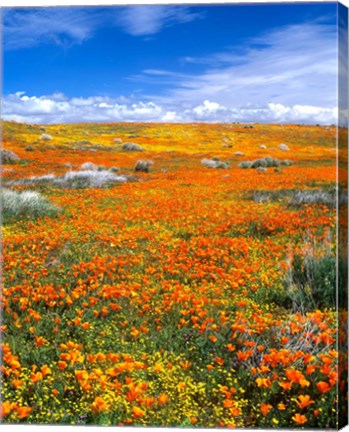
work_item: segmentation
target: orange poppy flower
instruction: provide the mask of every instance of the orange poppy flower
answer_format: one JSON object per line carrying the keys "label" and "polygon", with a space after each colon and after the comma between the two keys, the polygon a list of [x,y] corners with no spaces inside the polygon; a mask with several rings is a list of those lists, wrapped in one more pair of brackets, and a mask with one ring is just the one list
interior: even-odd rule
{"label": "orange poppy flower", "polygon": [[306,373],[307,375],[311,375],[316,369],[317,367],[314,365],[308,365],[306,369]]}
{"label": "orange poppy flower", "polygon": [[190,368],[192,364],[191,362],[187,361],[180,361],[180,364],[184,370],[186,370]]}
{"label": "orange poppy flower", "polygon": [[260,406],[261,414],[262,412],[263,416],[267,416],[267,415],[272,408],[273,408],[272,405],[269,404],[261,403],[261,408]]}
{"label": "orange poppy flower", "polygon": [[298,397],[298,401],[296,401],[297,405],[302,409],[308,406],[309,405],[314,403],[313,399],[312,401],[309,395],[301,395]]}
{"label": "orange poppy flower", "polygon": [[60,370],[64,370],[67,366],[67,363],[64,361],[58,361],[58,366]]}
{"label": "orange poppy flower", "polygon": [[308,387],[310,386],[310,382],[304,378],[302,378],[299,381],[299,383],[303,389],[303,387]]}
{"label": "orange poppy flower", "polygon": [[135,406],[135,407],[132,408],[132,414],[134,418],[139,418],[145,415],[144,411],[140,408]]}
{"label": "orange poppy flower", "polygon": [[21,387],[23,383],[23,380],[19,379],[16,379],[11,382],[11,383],[15,389],[17,389]]}
{"label": "orange poppy flower", "polygon": [[40,372],[36,372],[38,373],[32,373],[31,375],[31,379],[33,383],[35,383],[42,380],[43,378],[43,374]]}
{"label": "orange poppy flower", "polygon": [[297,413],[292,417],[292,421],[293,420],[299,425],[301,425],[307,422],[307,417],[298,413]]}
{"label": "orange poppy flower", "polygon": [[158,401],[159,405],[163,405],[167,403],[169,401],[169,397],[168,396],[164,394],[160,394],[158,398]]}
{"label": "orange poppy flower", "polygon": [[4,401],[1,405],[1,418],[3,418],[9,414],[16,406],[16,404],[8,401]]}
{"label": "orange poppy flower", "polygon": [[272,384],[270,378],[258,378],[257,377],[256,382],[258,386],[258,387],[263,388],[269,388],[271,385]]}
{"label": "orange poppy flower", "polygon": [[17,410],[17,415],[19,419],[22,419],[28,417],[28,415],[32,412],[33,408],[27,407],[18,407]]}
{"label": "orange poppy flower", "polygon": [[281,387],[285,390],[287,390],[291,389],[292,385],[292,382],[287,381],[285,382],[280,382],[278,383],[280,387]]}
{"label": "orange poppy flower", "polygon": [[217,364],[221,366],[224,365],[224,360],[221,358],[217,356],[214,358],[214,360]]}
{"label": "orange poppy flower", "polygon": [[96,413],[100,413],[107,410],[109,408],[109,404],[106,403],[102,397],[97,396],[93,402],[91,406],[92,407],[92,411]]}
{"label": "orange poppy flower", "polygon": [[233,408],[229,408],[231,409],[229,410],[232,416],[235,417],[239,416],[241,414],[241,410],[240,409],[236,407],[231,407]]}
{"label": "orange poppy flower", "polygon": [[44,378],[47,375],[52,373],[51,369],[46,365],[44,365],[41,367],[41,371]]}
{"label": "orange poppy flower", "polygon": [[320,381],[316,386],[320,393],[325,393],[331,390],[331,386],[326,382]]}
{"label": "orange poppy flower", "polygon": [[35,341],[37,346],[40,347],[44,345],[47,341],[47,340],[40,336],[35,336]]}

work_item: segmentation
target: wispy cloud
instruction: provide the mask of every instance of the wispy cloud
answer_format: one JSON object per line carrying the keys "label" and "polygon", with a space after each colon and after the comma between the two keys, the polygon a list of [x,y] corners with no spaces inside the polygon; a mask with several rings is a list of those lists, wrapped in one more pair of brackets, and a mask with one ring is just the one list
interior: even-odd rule
{"label": "wispy cloud", "polygon": [[38,45],[52,42],[59,45],[64,45],[83,42],[92,36],[95,30],[100,24],[102,20],[101,14],[97,13],[93,9],[81,8],[77,7],[61,8],[48,7],[46,8],[9,8],[3,10],[3,41],[5,50],[13,50],[23,48],[29,48]]}
{"label": "wispy cloud", "polygon": [[[311,105],[327,107],[337,106],[337,76],[338,72],[336,27],[319,23],[305,23],[285,27],[248,41],[244,47],[240,46],[238,52],[232,48],[226,51],[199,58],[191,57],[183,59],[187,62],[201,64],[201,72],[195,74],[191,73],[176,77],[176,82],[156,99],[163,104],[169,103],[186,104],[200,103],[205,99],[214,100],[221,104],[230,108],[240,108],[244,105],[249,104],[261,105],[269,102],[283,104],[287,106],[300,105]],[[155,85],[169,78],[174,79],[175,75],[170,71],[163,71],[162,77],[159,73],[153,81]],[[150,73],[144,73],[142,78],[148,81],[151,77]],[[150,99],[154,99],[155,95],[150,95]]]}
{"label": "wispy cloud", "polygon": [[192,12],[189,7],[181,6],[141,6],[109,7],[54,7],[32,8],[4,8],[3,13],[3,39],[5,51],[32,47],[43,44],[52,43],[65,46],[77,43],[81,43],[92,37],[98,29],[104,26],[118,27],[122,31],[134,36],[147,36],[156,34],[166,27],[189,22],[200,17],[198,13]]}
{"label": "wispy cloud", "polygon": [[125,32],[133,36],[147,36],[156,34],[164,28],[178,24],[188,23],[200,17],[201,15],[192,11],[189,7],[181,6],[155,5],[141,5],[139,6],[131,6],[123,8],[117,17],[117,21],[122,27]]}
{"label": "wispy cloud", "polygon": [[308,123],[331,124],[337,121],[337,109],[303,105],[286,106],[282,104],[267,103],[262,106],[248,106],[241,108],[229,108],[213,101],[205,100],[201,103],[185,109],[174,106],[172,110],[165,106],[153,101],[129,103],[121,102],[109,97],[67,98],[61,93],[45,96],[29,96],[22,92],[18,92],[4,97],[2,101],[3,119],[29,123],[57,123],[131,121],[146,122],[249,122],[276,123]]}

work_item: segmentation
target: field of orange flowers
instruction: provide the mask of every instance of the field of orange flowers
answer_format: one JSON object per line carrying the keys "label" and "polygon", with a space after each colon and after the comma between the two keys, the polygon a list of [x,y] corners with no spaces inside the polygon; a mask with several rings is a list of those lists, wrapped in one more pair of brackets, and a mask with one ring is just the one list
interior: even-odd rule
{"label": "field of orange flowers", "polygon": [[[4,148],[13,151],[21,159],[3,167],[3,186],[14,191],[35,190],[60,209],[54,216],[28,217],[25,213],[3,222],[2,362],[2,421],[6,423],[182,426],[199,427],[262,427],[335,428],[338,424],[338,392],[345,387],[345,372],[338,374],[337,316],[331,295],[331,280],[322,288],[323,280],[335,271],[336,247],[336,207],[328,202],[336,181],[336,127],[218,124],[88,124],[43,126],[4,122]],[[23,181],[49,175],[62,176],[90,161],[102,172],[116,166],[130,181],[108,184],[101,187],[67,187],[48,181]],[[239,168],[239,163],[266,157],[291,160],[293,165],[260,170]],[[230,165],[224,169],[209,168],[200,162],[205,158],[218,158]],[[150,172],[133,172],[138,159],[153,160]],[[122,144],[131,141],[143,147],[144,152],[124,151]],[[329,300],[324,300],[321,289],[329,289]],[[278,148],[284,142],[289,151]]]}

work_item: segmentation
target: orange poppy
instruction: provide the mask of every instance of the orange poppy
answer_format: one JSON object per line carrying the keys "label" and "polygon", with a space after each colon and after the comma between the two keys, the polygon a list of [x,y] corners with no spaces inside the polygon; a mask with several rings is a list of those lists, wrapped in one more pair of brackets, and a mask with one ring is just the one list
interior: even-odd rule
{"label": "orange poppy", "polygon": [[320,382],[316,384],[317,388],[318,389],[320,393],[325,393],[331,390],[331,386],[326,382],[320,381]]}
{"label": "orange poppy", "polygon": [[312,401],[309,395],[301,395],[299,396],[298,397],[298,401],[296,401],[297,405],[302,409],[308,406],[309,405],[314,403],[313,399]]}
{"label": "orange poppy", "polygon": [[145,413],[144,412],[141,408],[135,406],[135,407],[132,408],[132,414],[134,418],[138,418],[143,417]]}
{"label": "orange poppy", "polygon": [[18,407],[16,411],[17,411],[18,418],[21,419],[28,417],[31,412],[32,412],[33,408],[22,406],[24,407]]}
{"label": "orange poppy", "polygon": [[307,417],[304,415],[302,415],[298,413],[297,413],[292,417],[292,421],[293,420],[299,425],[301,425],[307,422]]}
{"label": "orange poppy", "polygon": [[169,401],[169,397],[168,396],[164,394],[160,394],[158,398],[158,401],[159,405],[163,405],[167,403]]}
{"label": "orange poppy", "polygon": [[272,405],[269,404],[261,403],[261,408],[260,406],[261,414],[262,412],[263,416],[267,416],[267,415],[272,408],[273,408]]}
{"label": "orange poppy", "polygon": [[110,405],[106,403],[102,397],[97,396],[93,402],[91,406],[93,412],[98,413],[100,413],[107,410],[108,409]]}

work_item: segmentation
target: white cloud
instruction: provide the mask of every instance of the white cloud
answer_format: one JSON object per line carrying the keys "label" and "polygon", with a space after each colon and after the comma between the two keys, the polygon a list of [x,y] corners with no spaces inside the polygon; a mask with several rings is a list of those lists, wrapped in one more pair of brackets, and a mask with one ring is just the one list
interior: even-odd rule
{"label": "white cloud", "polygon": [[140,5],[138,6],[131,6],[123,8],[117,16],[117,22],[120,23],[125,32],[133,36],[140,36],[153,35],[159,32],[165,27],[171,26],[175,24],[186,23],[198,18],[201,15],[191,12],[188,7],[163,5]]}
{"label": "white cloud", "polygon": [[283,123],[308,123],[331,124],[337,122],[337,110],[333,108],[326,108],[309,105],[299,105],[288,106],[278,103],[271,103],[259,106],[251,105],[240,108],[229,108],[214,101],[204,100],[201,104],[189,107],[177,106],[175,110],[169,110],[165,107],[153,102],[139,102],[131,104],[120,103],[110,97],[68,98],[61,94],[56,94],[49,96],[29,96],[22,92],[18,92],[2,98],[2,118],[6,120],[12,120],[29,123],[64,123],[87,122],[171,122],[244,122]]}
{"label": "white cloud", "polygon": [[223,111],[223,112],[226,111],[226,108],[221,106],[217,103],[215,102],[211,102],[207,100],[205,100],[202,104],[193,108],[193,111],[197,116],[202,118],[209,117]]}
{"label": "white cloud", "polygon": [[134,36],[154,35],[166,27],[189,22],[201,16],[191,11],[189,7],[185,6],[152,5],[152,6],[141,5],[139,6],[127,6],[110,8],[80,7],[10,8],[3,10],[3,44],[5,50],[13,50],[32,47],[43,44],[53,43],[57,45],[68,46],[77,43],[81,43],[93,36],[97,29],[106,26],[120,27],[125,32]]}
{"label": "white cloud", "polygon": [[169,111],[164,115],[162,116],[161,121],[166,123],[167,121],[168,123],[175,122],[181,122],[181,118],[179,117],[175,111]]}
{"label": "white cloud", "polygon": [[41,44],[50,43],[67,46],[73,43],[80,43],[91,37],[97,27],[101,22],[101,15],[92,9],[80,8],[62,8],[48,7],[46,8],[30,8],[20,9],[11,8],[3,10],[3,42],[5,50],[12,50],[31,47]]}
{"label": "white cloud", "polygon": [[170,84],[162,94],[152,94],[148,97],[157,103],[165,105],[170,101],[176,105],[191,104],[199,105],[205,100],[213,100],[222,106],[232,109],[238,109],[247,104],[262,105],[269,102],[286,106],[300,105],[325,107],[330,108],[337,105],[337,92],[338,58],[336,26],[313,22],[279,28],[257,38],[251,39],[241,46],[200,58],[189,57],[184,59],[184,64],[195,63],[200,66],[201,72],[181,74],[170,71],[157,71],[156,75],[145,70],[142,75],[138,75],[138,80],[155,85]]}

